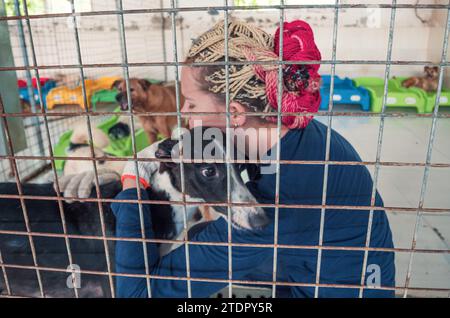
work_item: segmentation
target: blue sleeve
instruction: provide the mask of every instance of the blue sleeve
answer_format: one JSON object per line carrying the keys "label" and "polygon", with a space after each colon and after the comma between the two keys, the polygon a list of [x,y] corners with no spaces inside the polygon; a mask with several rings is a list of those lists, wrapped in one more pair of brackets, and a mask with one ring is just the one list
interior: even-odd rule
{"label": "blue sleeve", "polygon": [[[192,297],[207,297],[227,286],[227,282],[204,282],[200,279],[213,279],[228,280],[228,245],[197,245],[189,244],[188,249],[190,264],[190,277],[201,280],[191,281]],[[150,242],[147,246],[149,270],[151,275],[174,278],[150,279],[151,297],[188,297],[187,281],[176,278],[187,276],[186,261],[186,246],[182,245],[163,257],[159,257],[158,247]],[[274,255],[271,248],[259,247],[232,246],[232,260],[233,280],[241,280],[254,271],[256,266]],[[145,266],[142,242],[116,241],[116,273],[145,274]],[[141,230],[138,203],[112,203],[112,209],[116,217],[116,236],[141,238]],[[148,297],[147,283],[145,278],[118,276],[116,280],[116,292],[118,297]],[[206,242],[217,242],[226,243],[228,239],[228,226],[226,220],[220,218],[206,226],[202,231],[191,237],[189,241]],[[266,236],[262,231],[232,230],[233,242],[262,243],[267,239],[274,239],[270,236]],[[152,238],[153,234],[148,205],[143,205],[146,238]],[[117,199],[137,199],[136,189],[129,189],[118,194]],[[142,199],[147,199],[147,194],[142,191]]]}
{"label": "blue sleeve", "polygon": [[[144,246],[142,242],[122,241],[116,241],[115,252],[115,267],[117,273],[128,274],[145,274]],[[142,238],[140,215],[139,208],[137,203],[118,203],[114,202],[111,206],[113,212],[116,218],[116,236],[128,238]],[[142,284],[146,285],[146,280],[140,278],[121,276],[116,276],[116,293],[117,297],[146,297],[142,290]],[[152,229],[152,225],[149,213],[149,207],[142,204],[144,221],[145,237],[150,239],[154,237]],[[152,266],[158,261],[159,252],[156,243],[147,243],[148,260],[153,262],[147,265]],[[125,190],[117,195],[115,199],[137,199],[137,192],[135,188]],[[141,199],[148,200],[147,192],[141,190]]]}

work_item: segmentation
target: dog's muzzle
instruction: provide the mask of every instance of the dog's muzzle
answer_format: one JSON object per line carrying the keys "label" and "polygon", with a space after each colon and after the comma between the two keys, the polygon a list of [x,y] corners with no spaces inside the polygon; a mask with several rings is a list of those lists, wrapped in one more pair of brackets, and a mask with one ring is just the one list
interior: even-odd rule
{"label": "dog's muzzle", "polygon": [[128,100],[126,95],[122,93],[118,93],[115,97],[116,101],[119,103],[120,107],[121,110],[124,111],[128,110]]}
{"label": "dog's muzzle", "polygon": [[[230,176],[231,178],[230,200],[232,204],[230,208],[230,221],[234,227],[249,230],[255,230],[262,229],[270,223],[270,220],[265,211],[262,207],[254,206],[258,204],[258,202],[256,198],[242,181],[238,175],[235,167],[232,167]],[[219,206],[214,208],[228,219],[228,210],[226,206]]]}
{"label": "dog's muzzle", "polygon": [[[261,207],[232,205],[231,210],[231,220],[233,227],[245,229],[250,230],[261,229],[268,225],[270,221],[265,212]],[[231,199],[232,203],[236,203],[257,204],[256,200],[252,197],[248,197],[248,200],[242,200],[242,197],[238,198],[233,198],[233,194]],[[224,217],[228,218],[228,212],[226,206],[216,206],[212,205],[217,212],[221,213]]]}

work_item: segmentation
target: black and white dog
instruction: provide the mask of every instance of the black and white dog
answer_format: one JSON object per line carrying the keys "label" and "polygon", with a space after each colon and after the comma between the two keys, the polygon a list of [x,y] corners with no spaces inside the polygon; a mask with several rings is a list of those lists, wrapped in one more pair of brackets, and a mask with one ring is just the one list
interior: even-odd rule
{"label": "black and white dog", "polygon": [[[225,144],[226,135],[217,128],[199,128],[192,129],[181,136],[181,139],[167,139],[151,146],[155,149],[154,157],[162,159],[180,159],[181,148],[183,153],[182,159],[193,159],[200,163],[185,163],[181,165],[176,162],[160,162],[149,182],[154,185],[154,189],[164,193],[174,201],[183,201],[182,194],[182,174],[184,177],[186,201],[197,202],[206,202],[213,207],[215,202],[227,202],[227,168],[224,160],[226,155]],[[257,203],[256,199],[244,184],[240,173],[251,173],[253,179],[255,175],[255,165],[230,165],[230,198],[232,203]],[[269,222],[262,208],[252,207],[232,206],[231,211],[231,224],[238,228],[254,229],[263,227]],[[227,207],[222,205],[213,208],[223,216],[227,217]],[[234,159],[238,153],[234,148],[231,152]]]}
{"label": "black and white dog", "polygon": [[[32,266],[36,264],[40,267],[67,269],[70,264],[75,264],[84,271],[107,271],[107,263],[102,231],[99,207],[97,202],[86,202],[62,203],[67,233],[72,235],[95,236],[100,239],[70,238],[68,243],[73,260],[69,261],[66,240],[62,237],[52,237],[51,234],[63,234],[62,214],[56,200],[24,199],[30,231],[40,234],[31,238],[27,236],[23,209],[18,198],[1,198],[2,208],[0,212],[0,231],[24,231],[23,235],[0,233],[0,260],[5,264]],[[183,163],[185,199],[192,201],[214,203],[227,201],[227,169],[225,163]],[[152,187],[147,190],[150,200],[159,200],[182,201],[181,171],[180,164],[173,162],[153,162],[154,167],[150,182]],[[155,238],[162,239],[175,239],[183,229],[184,210],[183,205],[151,204],[151,216]],[[7,294],[5,276],[8,280],[10,290],[13,295],[40,297],[36,270],[31,269],[13,268],[6,266],[2,269],[0,264],[0,293]],[[74,297],[74,290],[66,286],[71,272],[60,272],[39,270],[42,285],[47,297]],[[251,229],[265,226],[269,222],[262,208],[240,206],[231,208],[231,222],[234,227]],[[83,274],[79,297],[111,297],[108,275],[91,275]],[[256,199],[245,186],[240,176],[241,166],[233,163],[230,167],[231,202],[236,203],[256,203]],[[169,159],[178,157],[181,142],[172,138],[152,145],[155,158]],[[30,196],[56,196],[52,184],[23,184],[23,194]],[[212,146],[216,148],[213,153],[220,156],[224,155],[224,139],[202,140],[201,146],[192,147],[190,152],[196,160],[199,153]],[[109,203],[102,202],[102,212],[107,238],[115,235],[115,220]],[[113,198],[122,190],[119,181],[100,186],[101,198]],[[0,195],[17,195],[17,186],[13,183],[0,183]],[[107,246],[111,263],[111,271],[114,271],[114,241],[108,241]],[[195,218],[196,208],[187,204],[188,218]],[[227,208],[223,206],[214,208],[226,218]],[[34,246],[36,259],[32,258],[31,239]],[[91,194],[92,198],[98,197],[94,188]],[[183,158],[188,153],[183,152]],[[251,171],[256,171],[253,165]]]}

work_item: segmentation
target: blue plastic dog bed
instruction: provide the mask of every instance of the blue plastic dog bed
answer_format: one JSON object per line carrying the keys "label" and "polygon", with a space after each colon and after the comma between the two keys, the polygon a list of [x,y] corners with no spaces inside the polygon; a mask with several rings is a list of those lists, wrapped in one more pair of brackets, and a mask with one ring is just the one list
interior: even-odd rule
{"label": "blue plastic dog bed", "polygon": [[[49,80],[45,82],[45,83],[41,88],[43,103],[44,107],[46,107],[46,97],[50,90],[56,86],[56,82],[52,80]],[[23,100],[24,102],[29,103],[30,103],[30,98],[29,94],[28,89],[27,87],[20,87],[19,90],[19,98]],[[37,88],[33,87],[34,100],[36,105],[40,105],[39,93]]]}
{"label": "blue plastic dog bed", "polygon": [[[337,76],[334,76],[333,105],[344,104],[360,105],[361,109],[365,111],[370,111],[370,96],[368,91],[363,87],[356,87],[351,79],[347,77],[342,79]],[[322,84],[320,90],[321,95],[322,99],[321,101],[320,110],[328,110],[329,98],[330,95],[331,77],[330,75],[322,75]]]}

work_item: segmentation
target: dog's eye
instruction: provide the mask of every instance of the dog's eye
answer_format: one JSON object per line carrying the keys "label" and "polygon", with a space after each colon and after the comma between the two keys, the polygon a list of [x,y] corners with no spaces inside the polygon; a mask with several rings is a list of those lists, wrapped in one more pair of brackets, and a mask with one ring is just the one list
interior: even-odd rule
{"label": "dog's eye", "polygon": [[201,172],[203,176],[208,178],[213,177],[216,175],[216,170],[213,166],[209,166],[201,169]]}
{"label": "dog's eye", "polygon": [[130,92],[133,92],[134,90],[134,88],[132,88],[131,87]]}

